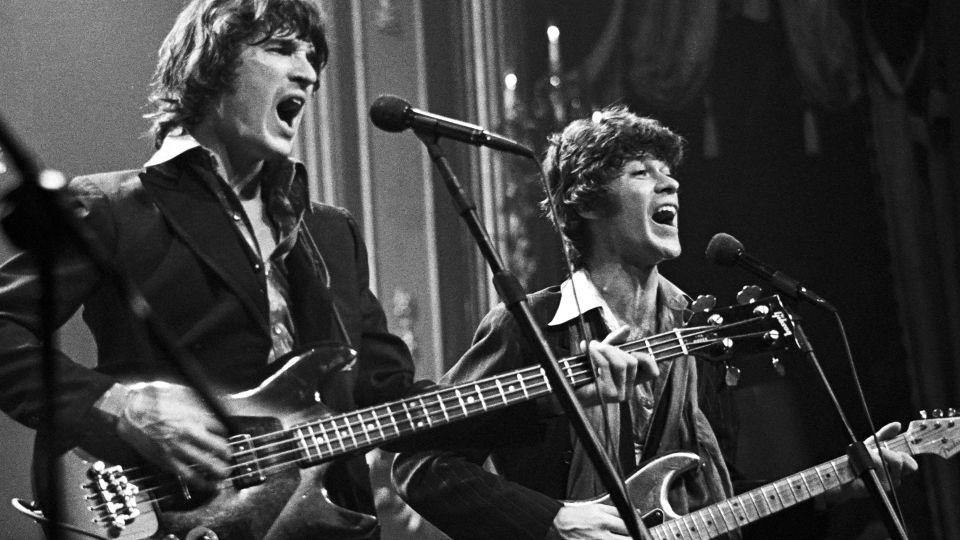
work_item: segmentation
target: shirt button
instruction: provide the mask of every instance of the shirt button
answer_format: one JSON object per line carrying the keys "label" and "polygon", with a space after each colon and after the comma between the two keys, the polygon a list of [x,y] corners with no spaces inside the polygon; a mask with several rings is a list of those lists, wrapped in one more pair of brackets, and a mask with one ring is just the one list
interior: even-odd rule
{"label": "shirt button", "polygon": [[260,271],[262,268],[262,264],[258,262],[253,264],[253,268],[255,272],[260,272]]}
{"label": "shirt button", "polygon": [[234,213],[231,214],[232,219],[237,222],[239,222],[241,221],[241,217],[239,213],[234,212]]}
{"label": "shirt button", "polygon": [[278,335],[282,334],[283,330],[281,326],[279,324],[274,326],[274,333]]}

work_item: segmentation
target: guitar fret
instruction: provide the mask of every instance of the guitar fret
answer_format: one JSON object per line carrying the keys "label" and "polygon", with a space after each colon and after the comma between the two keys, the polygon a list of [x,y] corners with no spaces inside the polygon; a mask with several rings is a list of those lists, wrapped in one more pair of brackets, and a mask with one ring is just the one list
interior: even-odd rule
{"label": "guitar fret", "polygon": [[522,377],[521,373],[518,372],[516,376],[520,385],[521,389],[523,390],[524,396],[525,398],[529,399],[529,395],[527,389],[524,379]]}
{"label": "guitar fret", "polygon": [[688,355],[689,352],[684,341],[679,328],[673,329],[673,331],[683,352],[684,355]]}
{"label": "guitar fret", "polygon": [[455,389],[455,394],[458,400],[461,409],[462,409],[464,417],[469,415],[468,409],[467,411],[466,405],[460,392],[459,389]]}
{"label": "guitar fret", "polygon": [[431,417],[423,398],[419,397],[419,402],[426,418],[427,423],[428,427],[432,427],[433,425]]}
{"label": "guitar fret", "polygon": [[[758,517],[762,517],[769,514],[769,509],[766,509],[766,515],[757,503],[755,494],[756,495],[755,491],[751,491],[747,493],[747,494],[751,503],[752,503],[756,511]],[[761,501],[763,500],[761,496]]]}
{"label": "guitar fret", "polygon": [[814,492],[811,489],[808,481],[803,470],[799,474],[801,480],[807,492],[805,500],[810,498],[814,496]]}
{"label": "guitar fret", "polygon": [[390,406],[386,406],[387,414],[389,415],[391,423],[394,429],[396,435],[400,435],[401,432],[398,424]]}
{"label": "guitar fret", "polygon": [[403,407],[409,423],[411,430],[416,431],[417,427],[418,427],[413,418],[411,414],[407,402],[402,402]]}
{"label": "guitar fret", "polygon": [[655,354],[653,349],[650,343],[648,338],[644,337],[643,340],[649,354],[655,358]]}
{"label": "guitar fret", "polygon": [[436,397],[438,405],[443,415],[446,422],[450,422],[450,418],[442,396],[442,393],[437,393]]}
{"label": "guitar fret", "polygon": [[343,439],[342,435],[339,429],[336,424],[336,420],[335,418],[331,420],[331,422],[333,428],[333,432],[335,433],[340,444],[342,450],[346,450],[346,446]]}
{"label": "guitar fret", "polygon": [[[702,516],[699,516],[701,525],[697,526],[697,521],[698,513],[694,512],[693,514],[690,514],[690,527],[693,532],[697,534],[697,536],[706,540],[710,540],[709,531],[706,527],[706,523],[702,518]],[[703,534],[705,532],[709,535],[704,538]]]}
{"label": "guitar fret", "polygon": [[[732,512],[730,508],[725,511],[721,503],[717,503],[719,504],[714,505],[720,513],[727,531],[732,530],[736,528],[736,520],[732,516]],[[730,522],[727,518],[733,519],[732,524]]]}
{"label": "guitar fret", "polygon": [[760,486],[760,491],[763,495],[768,507],[772,508],[774,512],[783,508],[782,502],[780,505],[779,509],[774,504],[778,502],[778,497],[774,488],[774,496],[768,495],[764,490],[764,486]]}
{"label": "guitar fret", "polygon": [[372,441],[369,433],[373,428],[372,424],[368,426],[365,422],[362,415],[362,411],[357,413],[357,417],[359,421],[359,425],[360,425],[366,438],[366,441],[369,445]]}
{"label": "guitar fret", "polygon": [[348,418],[344,418],[344,427],[346,427],[346,430],[352,441],[354,447],[359,446],[354,432],[353,427],[347,419]]}
{"label": "guitar fret", "polygon": [[509,402],[504,392],[504,390],[499,379],[495,379],[494,381],[497,387],[499,393],[505,405],[509,403]]}
{"label": "guitar fret", "polygon": [[[373,417],[376,423],[376,426],[382,440],[386,438],[380,419],[380,415],[374,412]],[[389,410],[389,407],[386,408]]]}
{"label": "guitar fret", "polygon": [[486,412],[487,410],[487,406],[484,398],[483,391],[479,384],[475,384],[474,386],[478,396],[483,411]]}
{"label": "guitar fret", "polygon": [[727,529],[725,520],[723,520],[722,511],[721,514],[721,518],[723,527],[721,529],[721,524],[714,514],[715,506],[711,505],[702,510],[709,514],[710,521],[708,521],[708,525],[712,523],[718,534],[725,532]]}
{"label": "guitar fret", "polygon": [[299,440],[299,445],[302,446],[304,454],[304,459],[309,461],[311,452],[310,448],[307,442],[302,428],[296,428],[294,431],[296,436]]}

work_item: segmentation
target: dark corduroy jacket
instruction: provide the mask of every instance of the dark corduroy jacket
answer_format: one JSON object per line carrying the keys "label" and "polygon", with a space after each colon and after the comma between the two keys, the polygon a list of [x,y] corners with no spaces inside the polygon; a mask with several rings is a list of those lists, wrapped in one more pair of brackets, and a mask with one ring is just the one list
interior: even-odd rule
{"label": "dark corduroy jacket", "polygon": [[[393,476],[403,498],[428,520],[456,539],[479,538],[544,538],[567,495],[567,483],[573,449],[570,424],[553,398],[541,398],[460,426],[462,441],[436,450],[400,454],[394,463]],[[732,495],[730,483],[715,436],[697,404],[696,363],[692,357],[682,357],[660,366],[662,374],[655,384],[657,401],[644,446],[644,459],[684,449],[699,454],[705,465],[676,483],[670,497],[674,509],[680,513]],[[512,315],[502,305],[489,312],[477,330],[472,347],[444,378],[443,383],[456,384],[525,367],[535,360]],[[575,321],[545,328],[546,338],[557,357],[569,356],[580,340]],[[683,303],[675,301],[682,293],[662,277],[658,293],[662,324],[677,325],[681,323]],[[529,301],[536,320],[543,328],[556,312],[561,296],[558,286],[530,295]],[[631,436],[616,442],[625,474],[635,469]],[[585,314],[594,337],[607,333],[598,309]],[[621,406],[621,426],[630,426],[628,406]],[[490,473],[481,466],[489,456],[498,474]]]}

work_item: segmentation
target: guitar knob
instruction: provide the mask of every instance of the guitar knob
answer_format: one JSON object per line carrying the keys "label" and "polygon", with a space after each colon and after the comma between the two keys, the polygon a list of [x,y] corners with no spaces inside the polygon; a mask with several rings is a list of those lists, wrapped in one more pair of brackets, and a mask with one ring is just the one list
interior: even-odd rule
{"label": "guitar knob", "polygon": [[746,285],[737,293],[736,298],[739,305],[745,305],[753,303],[762,296],[762,289],[755,285]]}
{"label": "guitar knob", "polygon": [[696,313],[701,313],[708,312],[715,307],[717,300],[713,295],[701,295],[691,304],[690,309]]}
{"label": "guitar knob", "polygon": [[202,526],[198,526],[191,530],[186,536],[186,540],[219,540],[218,535],[212,530]]}
{"label": "guitar knob", "polygon": [[778,357],[771,357],[771,364],[772,366],[778,374],[778,375],[782,377],[786,375],[786,371],[785,367]]}

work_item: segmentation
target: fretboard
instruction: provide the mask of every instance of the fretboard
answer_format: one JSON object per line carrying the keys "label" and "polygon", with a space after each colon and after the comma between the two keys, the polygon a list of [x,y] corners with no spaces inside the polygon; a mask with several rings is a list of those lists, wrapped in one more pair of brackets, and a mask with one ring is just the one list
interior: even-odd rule
{"label": "fretboard", "polygon": [[[551,392],[551,386],[542,368],[537,365],[520,370],[384,404],[310,422],[291,429],[289,435],[300,451],[301,464],[309,465],[358,450],[383,444],[413,433],[434,428],[547,395]],[[700,329],[688,329],[683,331],[675,330],[620,346],[625,350],[640,350],[650,353],[658,362],[678,357],[711,343]],[[561,370],[574,388],[593,380],[585,356],[560,359]]]}
{"label": "fretboard", "polygon": [[[735,530],[748,524],[806,501],[831,489],[853,481],[857,477],[846,455],[802,471],[778,481],[762,486],[654,527],[650,531],[652,536],[658,540],[692,539],[707,540]],[[880,444],[886,448],[897,450],[906,450],[908,446],[905,436],[901,435]],[[873,449],[872,439],[867,445]]]}

